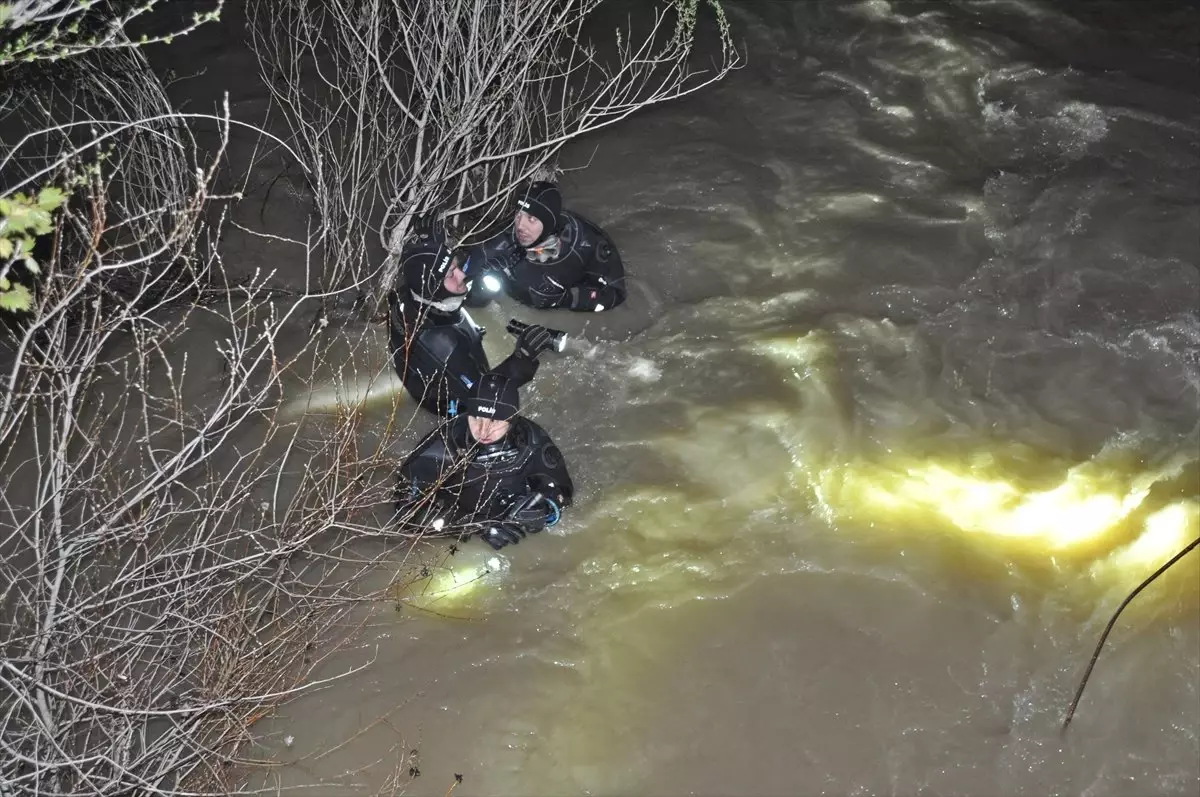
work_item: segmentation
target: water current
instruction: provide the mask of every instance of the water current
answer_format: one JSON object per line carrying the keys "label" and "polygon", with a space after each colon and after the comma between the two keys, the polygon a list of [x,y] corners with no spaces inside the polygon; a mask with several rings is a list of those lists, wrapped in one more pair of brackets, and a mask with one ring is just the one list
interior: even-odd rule
{"label": "water current", "polygon": [[[642,114],[567,149],[566,204],[603,223],[621,247],[635,284],[628,305],[601,317],[539,314],[502,303],[478,314],[495,357],[511,345],[500,330],[510,314],[568,329],[574,338],[565,354],[549,357],[523,401],[565,451],[578,487],[578,502],[554,530],[497,554],[474,541],[452,556],[442,544],[420,554],[431,573],[403,601],[364,608],[356,645],[327,660],[326,676],[372,661],[368,670],[285,706],[255,728],[258,756],[279,762],[270,784],[321,784],[307,794],[371,794],[396,767],[420,769],[405,793],[474,795],[1197,794],[1200,778],[1200,554],[1184,559],[1129,607],[1100,660],[1069,736],[1057,730],[1100,631],[1127,592],[1200,532],[1200,12],[1181,3],[831,2],[727,2],[748,64],[712,90]],[[365,413],[382,435],[394,381]],[[398,457],[434,421],[423,417],[394,447]],[[291,398],[319,410],[333,392]]]}

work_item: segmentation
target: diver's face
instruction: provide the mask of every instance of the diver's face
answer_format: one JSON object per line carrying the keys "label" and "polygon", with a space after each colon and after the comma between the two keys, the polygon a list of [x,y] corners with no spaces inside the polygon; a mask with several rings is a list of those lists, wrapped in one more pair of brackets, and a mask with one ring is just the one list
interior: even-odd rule
{"label": "diver's face", "polygon": [[462,268],[458,257],[456,257],[447,272],[443,282],[445,289],[451,294],[456,296],[465,294],[467,291],[467,277]]}
{"label": "diver's face", "polygon": [[494,443],[502,439],[507,433],[510,427],[510,422],[472,415],[468,417],[468,424],[471,434],[480,444],[487,445]]}
{"label": "diver's face", "polygon": [[530,246],[542,236],[544,226],[540,220],[524,211],[518,211],[515,218],[514,230],[517,241],[521,246]]}

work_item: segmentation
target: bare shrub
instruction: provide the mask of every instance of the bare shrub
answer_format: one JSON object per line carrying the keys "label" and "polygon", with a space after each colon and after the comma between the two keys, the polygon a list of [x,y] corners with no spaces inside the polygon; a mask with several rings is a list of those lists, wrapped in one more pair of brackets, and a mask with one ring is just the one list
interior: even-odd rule
{"label": "bare shrub", "polygon": [[[373,516],[389,496],[390,463],[373,449],[351,395],[325,418],[290,412],[284,398],[311,390],[311,374],[330,367],[331,338],[312,334],[314,297],[284,297],[266,289],[269,273],[228,281],[217,246],[226,206],[238,196],[213,191],[232,119],[174,112],[141,54],[119,31],[71,32],[71,19],[92,3],[0,3],[0,28],[29,28],[29,36],[0,50],[1,232],[16,230],[0,278],[16,281],[27,259],[36,263],[21,312],[0,312],[0,789],[0,795],[233,793],[226,768],[250,725],[276,701],[320,684],[308,674],[348,631],[336,625],[359,597],[354,587],[387,546],[362,547],[356,528],[388,529]],[[216,150],[201,151],[193,133],[201,127],[216,131]],[[313,241],[280,241],[301,257],[311,256]],[[16,196],[58,195],[54,203],[22,205]],[[37,225],[21,226],[35,212],[44,215]],[[108,18],[113,31],[130,18]]]}
{"label": "bare shrub", "polygon": [[[585,38],[585,27],[602,0],[345,0],[329,4],[314,0],[252,0],[249,5],[250,33],[265,80],[286,117],[307,168],[314,177],[323,233],[330,241],[326,284],[370,290],[377,302],[393,284],[398,268],[398,251],[413,218],[437,207],[456,222],[456,238],[467,241],[507,214],[512,187],[540,173],[553,172],[565,143],[624,119],[640,109],[684,96],[722,78],[739,61],[724,14],[716,0],[667,0],[649,5],[650,24],[639,34],[631,26],[615,32],[611,52],[603,52]],[[712,15],[715,59],[705,71],[691,66],[702,15]],[[366,240],[373,232],[390,255],[378,270],[364,258]]]}
{"label": "bare shrub", "polygon": [[[237,290],[213,289],[224,282],[205,211],[231,198],[209,193],[215,172],[210,162],[177,194],[157,188],[130,200],[141,212],[114,223],[105,205],[117,179],[106,165],[86,172],[58,216],[55,237],[91,230],[93,243],[80,257],[46,259],[35,305],[4,339],[0,428],[0,469],[6,486],[0,497],[0,637],[5,655],[0,665],[0,779],[9,794],[126,794],[233,793],[225,769],[252,722],[274,702],[318,683],[307,679],[312,667],[336,644],[338,618],[359,599],[354,587],[387,547],[362,548],[362,528],[389,535],[376,510],[390,498],[391,462],[365,440],[352,396],[323,418],[287,411],[286,396],[310,391],[309,375],[329,366],[331,342],[311,333],[312,298],[258,299],[269,275],[259,276]],[[97,287],[107,273],[135,274],[120,299]],[[190,264],[164,293],[153,268],[181,261]],[[117,223],[137,227],[141,250],[110,243]]]}

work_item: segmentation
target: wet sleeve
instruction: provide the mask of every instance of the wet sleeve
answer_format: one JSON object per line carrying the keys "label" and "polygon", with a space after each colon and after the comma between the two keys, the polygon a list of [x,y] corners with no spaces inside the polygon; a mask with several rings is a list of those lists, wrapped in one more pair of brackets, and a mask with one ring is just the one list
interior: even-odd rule
{"label": "wet sleeve", "polygon": [[598,312],[611,309],[623,303],[626,297],[624,269],[620,253],[606,233],[589,223],[580,222],[591,242],[590,250],[592,255],[583,275],[577,285],[573,286],[565,306],[576,312]]}
{"label": "wet sleeve", "polygon": [[532,360],[514,352],[494,368],[493,372],[509,378],[520,388],[531,381],[536,373],[540,364],[537,360]]}
{"label": "wet sleeve", "polygon": [[400,466],[398,474],[398,481],[419,491],[427,490],[441,481],[445,464],[445,445],[442,437],[447,433],[448,423],[443,423],[428,434],[405,459]]}
{"label": "wet sleeve", "polygon": [[571,310],[579,312],[600,312],[611,309],[623,303],[626,295],[623,286],[623,279],[620,285],[608,283],[601,278],[588,278],[582,284],[571,289],[566,306]]}
{"label": "wet sleeve", "polygon": [[474,278],[487,271],[505,271],[521,260],[524,252],[507,232],[502,232],[468,249],[469,257],[466,270],[469,277]]}

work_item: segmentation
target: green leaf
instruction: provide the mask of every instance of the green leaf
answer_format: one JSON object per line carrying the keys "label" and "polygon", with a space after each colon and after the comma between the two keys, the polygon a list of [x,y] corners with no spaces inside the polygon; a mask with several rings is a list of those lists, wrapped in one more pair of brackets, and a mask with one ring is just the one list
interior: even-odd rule
{"label": "green leaf", "polygon": [[50,232],[52,228],[52,221],[49,213],[39,209],[35,206],[18,202],[11,202],[7,213],[9,228],[13,231],[18,232],[29,230],[38,235]]}
{"label": "green leaf", "polygon": [[19,284],[15,284],[10,290],[0,291],[0,310],[5,310],[11,312],[21,312],[28,311],[32,306],[32,295],[26,286]]}
{"label": "green leaf", "polygon": [[13,6],[10,4],[4,3],[6,4],[0,4],[0,26],[4,25],[12,18],[13,12]]}
{"label": "green leaf", "polygon": [[12,241],[5,237],[0,237],[0,260],[6,261],[14,255],[14,246]]}
{"label": "green leaf", "polygon": [[35,275],[40,274],[41,270],[37,262],[31,257],[27,257],[23,260],[23,264],[26,270]]}
{"label": "green leaf", "polygon": [[48,212],[52,211],[61,206],[65,198],[64,192],[60,189],[56,187],[48,187],[43,189],[39,192],[37,206],[41,209]]}
{"label": "green leaf", "polygon": [[11,287],[11,282],[6,278],[0,276],[0,291],[8,291]]}

